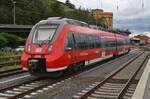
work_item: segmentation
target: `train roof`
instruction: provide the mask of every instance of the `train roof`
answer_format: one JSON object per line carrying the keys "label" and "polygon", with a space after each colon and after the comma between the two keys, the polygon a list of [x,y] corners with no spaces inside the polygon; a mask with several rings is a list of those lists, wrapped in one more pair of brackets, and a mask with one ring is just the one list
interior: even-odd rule
{"label": "train roof", "polygon": [[81,27],[86,27],[94,29],[108,32],[115,33],[123,35],[127,35],[126,36],[132,33],[128,31],[125,31],[117,29],[113,30],[114,29],[107,29],[99,27],[95,25],[90,25],[87,23],[82,21],[71,19],[59,17],[51,17],[46,20],[43,20],[36,24],[51,24],[49,23],[53,24],[57,24],[66,23],[74,25],[83,26]]}
{"label": "train roof", "polygon": [[46,24],[50,23],[54,24],[52,23],[56,24],[65,23],[76,25],[88,27],[90,26],[85,22],[72,19],[65,18],[57,17],[51,17],[46,20],[43,20],[36,24],[44,24],[48,23]]}

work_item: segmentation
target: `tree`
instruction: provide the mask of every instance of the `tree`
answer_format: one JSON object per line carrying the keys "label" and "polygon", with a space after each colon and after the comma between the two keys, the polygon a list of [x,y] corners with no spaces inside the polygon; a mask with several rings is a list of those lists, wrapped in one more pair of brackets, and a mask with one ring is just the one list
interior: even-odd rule
{"label": "tree", "polygon": [[[82,21],[84,21],[90,24],[95,24],[95,20],[93,16],[91,16],[89,10],[87,9],[82,9],[81,7],[78,9],[75,8],[75,5],[71,4],[70,0],[66,0],[65,4],[56,0],[15,0],[16,2],[16,24],[20,24],[31,25],[35,24],[41,20],[46,19],[49,17],[56,17],[58,16],[70,18]],[[0,23],[3,24],[13,24],[13,3],[10,1],[12,0],[0,0]],[[103,20],[99,20],[101,21],[98,21],[98,25],[103,26]]]}
{"label": "tree", "polygon": [[7,41],[7,40],[4,36],[0,34],[0,48],[6,46],[8,42]]}
{"label": "tree", "polygon": [[7,46],[14,47],[18,46],[19,42],[19,37],[18,36],[6,33],[1,33],[1,36],[7,40]]}
{"label": "tree", "polygon": [[73,9],[75,9],[75,5],[71,4],[69,0],[66,0],[65,4],[69,7]]}
{"label": "tree", "polygon": [[71,2],[69,0],[65,0],[67,1],[64,3],[68,4]]}

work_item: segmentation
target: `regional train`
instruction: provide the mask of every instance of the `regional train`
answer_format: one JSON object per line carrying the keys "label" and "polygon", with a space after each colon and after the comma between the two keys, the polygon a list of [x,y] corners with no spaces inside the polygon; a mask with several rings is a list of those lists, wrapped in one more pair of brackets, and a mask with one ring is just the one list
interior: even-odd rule
{"label": "regional train", "polygon": [[48,20],[43,20],[37,23],[32,29],[26,42],[25,48],[22,55],[21,60],[21,65],[23,69],[28,71],[33,75],[39,76],[54,75],[58,75],[62,74],[62,72],[68,69],[75,70],[83,69],[86,66],[93,63],[110,57],[115,56],[122,54],[127,53],[130,51],[130,42],[128,36],[123,35],[104,31],[90,28],[89,25],[84,22],[83,22],[76,20],[64,18],[57,17],[54,17],[50,18],[46,19]]}

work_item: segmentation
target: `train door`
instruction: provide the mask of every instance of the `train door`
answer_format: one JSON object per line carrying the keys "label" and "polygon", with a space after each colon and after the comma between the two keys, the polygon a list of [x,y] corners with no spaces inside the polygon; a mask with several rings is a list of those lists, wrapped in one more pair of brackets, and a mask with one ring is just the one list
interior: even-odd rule
{"label": "train door", "polygon": [[76,44],[74,33],[72,33],[73,43],[73,51],[72,52],[74,61],[76,61],[78,55],[77,52],[77,42]]}
{"label": "train door", "polygon": [[114,32],[115,38],[115,56],[119,55],[118,54],[118,40],[116,34]]}
{"label": "train door", "polygon": [[80,42],[81,42],[80,34],[76,33],[73,34],[74,40],[74,55],[75,61],[79,61],[80,57],[80,50],[81,46]]}
{"label": "train door", "polygon": [[101,45],[102,53],[102,57],[105,57],[106,55],[106,41],[104,37],[101,37]]}
{"label": "train door", "polygon": [[76,57],[75,44],[73,33],[69,33],[67,39],[65,49],[67,51],[68,57],[69,58],[73,61],[75,61]]}

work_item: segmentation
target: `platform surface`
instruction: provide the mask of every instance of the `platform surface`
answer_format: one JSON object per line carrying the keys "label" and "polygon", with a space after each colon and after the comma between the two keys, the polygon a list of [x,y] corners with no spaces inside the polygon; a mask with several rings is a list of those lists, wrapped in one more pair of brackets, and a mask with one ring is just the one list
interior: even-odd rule
{"label": "platform surface", "polygon": [[132,99],[150,99],[150,58],[149,60],[142,75],[140,80],[133,95]]}
{"label": "platform surface", "polygon": [[[147,82],[144,95],[143,99],[150,99],[150,74],[149,72],[149,77]],[[149,66],[150,68],[150,65]]]}

